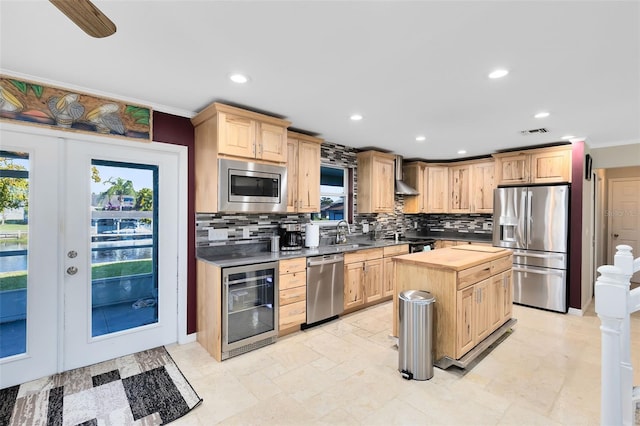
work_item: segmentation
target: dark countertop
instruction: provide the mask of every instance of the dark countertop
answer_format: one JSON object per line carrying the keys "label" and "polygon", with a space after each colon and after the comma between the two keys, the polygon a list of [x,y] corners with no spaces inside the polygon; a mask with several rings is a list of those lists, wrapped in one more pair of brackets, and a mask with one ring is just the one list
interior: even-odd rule
{"label": "dark countertop", "polygon": [[483,242],[492,243],[492,233],[459,232],[441,232],[433,231],[424,235],[428,237],[437,240],[466,241]]}
{"label": "dark countertop", "polygon": [[295,251],[281,251],[277,252],[263,251],[257,251],[251,252],[249,247],[244,251],[221,254],[210,247],[202,247],[196,249],[196,259],[208,262],[220,267],[229,267],[277,261],[290,258],[319,256],[328,254],[343,253],[352,251],[376,248],[380,248],[408,243],[408,241],[382,240],[367,240],[354,240],[347,244],[321,246],[317,248],[305,248]]}

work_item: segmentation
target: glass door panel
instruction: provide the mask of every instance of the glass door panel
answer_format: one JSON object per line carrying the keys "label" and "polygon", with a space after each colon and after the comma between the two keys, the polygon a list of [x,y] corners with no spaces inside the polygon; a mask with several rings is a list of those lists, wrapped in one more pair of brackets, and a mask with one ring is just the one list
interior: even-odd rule
{"label": "glass door panel", "polygon": [[158,172],[158,166],[93,160],[90,168],[91,184],[91,295],[92,337],[104,335],[158,322],[157,238],[156,203]]}
{"label": "glass door panel", "polygon": [[0,389],[57,372],[57,367],[59,312],[57,308],[58,292],[57,278],[59,273],[57,252],[59,219],[58,173],[59,153],[56,139],[0,129],[1,148],[0,153]]}
{"label": "glass door panel", "polygon": [[27,312],[28,272],[27,266],[29,225],[28,216],[29,176],[29,155],[24,153],[0,151],[0,308],[0,358],[26,353],[27,341]]}
{"label": "glass door panel", "polygon": [[64,370],[74,368],[176,341],[177,333],[177,287],[179,248],[177,227],[180,206],[178,202],[178,156],[149,144],[143,146],[70,140],[66,140],[66,194],[65,199],[64,272],[65,323],[64,332]]}

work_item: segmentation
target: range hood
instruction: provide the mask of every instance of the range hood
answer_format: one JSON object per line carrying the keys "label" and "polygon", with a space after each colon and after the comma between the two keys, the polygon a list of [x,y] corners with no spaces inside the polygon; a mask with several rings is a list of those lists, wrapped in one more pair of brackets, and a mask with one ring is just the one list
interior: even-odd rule
{"label": "range hood", "polygon": [[419,192],[410,186],[403,182],[403,157],[396,154],[394,164],[395,162],[395,194],[410,195],[419,195]]}

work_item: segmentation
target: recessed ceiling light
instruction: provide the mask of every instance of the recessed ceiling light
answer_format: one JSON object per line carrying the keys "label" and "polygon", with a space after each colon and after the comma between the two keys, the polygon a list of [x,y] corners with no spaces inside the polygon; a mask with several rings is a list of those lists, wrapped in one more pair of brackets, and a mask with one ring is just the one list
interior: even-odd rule
{"label": "recessed ceiling light", "polygon": [[249,80],[249,78],[245,75],[237,73],[229,76],[230,80],[234,82],[234,83],[243,84],[247,83]]}
{"label": "recessed ceiling light", "polygon": [[418,141],[425,141],[426,139],[426,137],[422,135],[420,135],[416,137],[415,140]]}
{"label": "recessed ceiling light", "polygon": [[363,119],[363,116],[359,114],[354,114],[350,116],[350,119],[353,121],[359,121]]}
{"label": "recessed ceiling light", "polygon": [[505,69],[497,69],[495,70],[489,74],[489,78],[494,79],[501,78],[505,76],[509,73],[509,71]]}
{"label": "recessed ceiling light", "polygon": [[567,140],[575,138],[575,136],[573,135],[566,135],[561,137],[562,140]]}
{"label": "recessed ceiling light", "polygon": [[466,150],[459,150],[457,153],[461,155],[464,154],[468,153],[467,152]]}
{"label": "recessed ceiling light", "polygon": [[544,118],[549,116],[551,114],[548,112],[540,112],[536,114],[533,116],[536,118]]}

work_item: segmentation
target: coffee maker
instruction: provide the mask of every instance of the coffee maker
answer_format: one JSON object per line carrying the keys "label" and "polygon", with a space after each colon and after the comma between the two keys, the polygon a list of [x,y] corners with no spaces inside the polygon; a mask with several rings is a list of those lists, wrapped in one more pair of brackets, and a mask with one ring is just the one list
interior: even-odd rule
{"label": "coffee maker", "polygon": [[280,251],[286,251],[301,250],[303,243],[302,232],[302,228],[300,224],[282,224],[279,229],[280,241]]}

